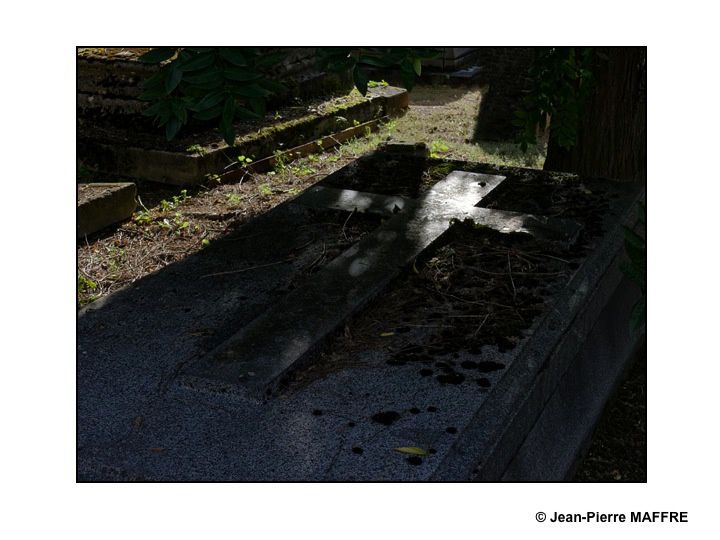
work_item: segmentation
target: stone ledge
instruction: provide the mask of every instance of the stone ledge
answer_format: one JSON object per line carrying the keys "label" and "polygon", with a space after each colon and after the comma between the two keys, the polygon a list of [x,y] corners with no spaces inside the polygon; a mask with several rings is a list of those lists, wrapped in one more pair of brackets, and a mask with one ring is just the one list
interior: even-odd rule
{"label": "stone ledge", "polygon": [[136,209],[136,187],[134,183],[94,183],[90,184],[78,184],[77,225],[77,238],[91,234],[113,224],[129,218]]}
{"label": "stone ledge", "polygon": [[323,114],[306,116],[269,129],[262,129],[237,141],[233,148],[229,148],[220,138],[214,143],[203,147],[203,152],[192,154],[183,150],[173,151],[133,146],[131,142],[104,139],[102,134],[86,133],[78,138],[78,155],[87,166],[107,174],[175,185],[196,185],[202,183],[208,175],[222,173],[231,158],[241,155],[252,156],[256,161],[272,155],[279,147],[289,148],[300,145],[338,131],[339,121],[364,123],[380,117],[400,115],[408,106],[409,95],[405,89],[391,87],[381,87],[369,91],[367,100]]}

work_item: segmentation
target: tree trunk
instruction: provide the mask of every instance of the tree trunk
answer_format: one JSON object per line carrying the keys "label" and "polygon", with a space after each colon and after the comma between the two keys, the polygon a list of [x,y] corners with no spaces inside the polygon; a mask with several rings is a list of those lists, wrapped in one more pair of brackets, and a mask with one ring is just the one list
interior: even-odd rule
{"label": "tree trunk", "polygon": [[609,47],[597,49],[593,71],[595,78],[594,90],[587,100],[578,130],[577,144],[568,150],[560,147],[551,132],[544,169],[548,170],[579,173],[584,176],[613,178],[623,180],[646,180],[647,135],[646,118],[646,47]]}

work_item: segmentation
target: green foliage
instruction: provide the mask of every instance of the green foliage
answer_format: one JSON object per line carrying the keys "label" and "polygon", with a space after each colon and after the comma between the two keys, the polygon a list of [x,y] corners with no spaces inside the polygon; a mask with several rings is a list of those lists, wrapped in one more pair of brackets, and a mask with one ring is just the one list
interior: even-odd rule
{"label": "green foliage", "polygon": [[[175,209],[191,197],[187,193],[187,189],[182,189],[180,194],[174,196],[169,200],[161,200],[159,204],[161,215],[166,214]],[[171,220],[165,217],[162,221],[158,221],[158,225],[162,228],[172,230],[181,231],[189,227],[189,222],[185,220],[180,212],[176,212]],[[149,225],[155,221],[152,211],[145,209],[138,212],[133,219],[137,223],[141,225]]]}
{"label": "green foliage", "polygon": [[97,288],[97,284],[95,282],[84,276],[78,272],[78,292],[82,294],[87,293]]}
{"label": "green foliage", "polygon": [[183,216],[181,212],[175,212],[171,219],[169,218],[165,218],[158,222],[160,228],[180,234],[185,230],[189,228],[190,222]]}
{"label": "green foliage", "polygon": [[[205,121],[215,120],[226,143],[232,147],[235,142],[234,123],[238,120],[260,119],[266,114],[267,98],[286,91],[285,86],[272,78],[271,69],[286,56],[282,50],[269,55],[254,47],[159,47],[139,57],[142,62],[160,64],[160,71],[145,82],[141,99],[151,102],[143,114],[153,117],[157,126],[165,128],[166,138],[171,141],[190,119]],[[365,96],[369,87],[386,85],[385,81],[375,82],[369,80],[365,70],[369,67],[399,68],[406,88],[411,89],[421,72],[422,60],[437,56],[436,50],[405,47],[355,48],[334,47],[318,49],[318,62],[323,70],[351,72],[356,87]]]}
{"label": "green foliage", "polygon": [[625,250],[628,257],[628,261],[624,263],[621,269],[631,280],[637,284],[642,293],[642,298],[635,305],[631,313],[631,326],[636,330],[642,327],[646,319],[646,287],[647,259],[646,240],[634,230],[640,225],[643,229],[646,227],[646,206],[642,203],[638,203],[638,218],[633,228],[625,227]]}
{"label": "green foliage", "polygon": [[151,213],[147,210],[143,210],[138,212],[136,216],[133,218],[135,222],[141,225],[146,225],[152,222],[153,220]]}
{"label": "green foliage", "polygon": [[228,203],[232,206],[237,206],[241,204],[243,200],[242,196],[234,193],[230,194],[229,193],[226,197]]}
{"label": "green foliage", "polygon": [[439,155],[449,152],[450,148],[444,141],[440,140],[435,140],[431,142],[430,150],[430,154],[432,158],[437,158],[442,157]]}
{"label": "green foliage", "polygon": [[182,189],[179,195],[172,196],[171,201],[165,200],[160,200],[160,206],[162,211],[165,212],[173,210],[178,206],[183,203],[191,197],[187,195],[187,189]]}
{"label": "green foliage", "polygon": [[274,171],[272,172],[278,173],[283,172],[286,168],[286,162],[287,158],[285,154],[280,150],[275,150],[273,153],[275,158],[274,167]]}
{"label": "green foliage", "polygon": [[595,54],[592,48],[557,47],[537,49],[536,57],[529,74],[532,81],[532,87],[524,99],[522,108],[516,112],[515,124],[520,130],[518,143],[523,151],[527,151],[528,146],[536,144],[536,131],[538,127],[542,130],[546,128],[549,118],[551,118],[550,128],[562,148],[572,148],[576,143],[579,122],[584,104],[593,86],[593,78],[591,67]]}
{"label": "green foliage", "polygon": [[368,87],[382,86],[382,83],[375,82],[372,86],[367,73],[367,67],[384,68],[399,68],[404,85],[409,91],[414,85],[417,77],[421,75],[422,61],[435,58],[439,52],[429,48],[395,47],[354,48],[350,47],[327,47],[318,49],[318,64],[321,69],[337,72],[351,72],[355,86],[362,95],[366,95]]}
{"label": "green foliage", "polygon": [[163,64],[160,71],[145,82],[141,99],[152,102],[143,114],[154,117],[157,126],[165,126],[166,138],[171,141],[191,117],[201,121],[217,120],[224,139],[229,146],[234,145],[235,137],[234,122],[239,119],[257,119],[265,115],[266,99],[273,94],[284,91],[285,87],[269,77],[267,71],[283,58],[283,53],[263,54],[255,47],[218,47],[176,48],[163,47],[151,50],[139,58],[142,62]]}
{"label": "green foliage", "polygon": [[203,156],[206,152],[204,147],[198,144],[194,144],[186,148],[186,152],[199,155],[199,156]]}

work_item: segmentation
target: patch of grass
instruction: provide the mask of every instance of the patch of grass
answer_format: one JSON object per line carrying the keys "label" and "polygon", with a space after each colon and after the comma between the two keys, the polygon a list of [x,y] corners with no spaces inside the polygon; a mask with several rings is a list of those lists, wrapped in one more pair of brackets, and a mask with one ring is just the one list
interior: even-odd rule
{"label": "patch of grass", "polygon": [[410,94],[410,107],[405,115],[387,123],[379,131],[363,141],[355,141],[347,145],[346,153],[362,153],[373,149],[377,143],[390,137],[397,140],[426,143],[434,157],[489,163],[498,165],[533,168],[542,168],[545,157],[545,149],[541,147],[532,148],[523,153],[513,141],[503,142],[473,141],[472,137],[479,112],[483,91],[479,88],[452,88],[445,86],[417,85]]}
{"label": "patch of grass", "polygon": [[443,157],[443,154],[447,154],[450,150],[450,147],[446,143],[441,140],[433,140],[431,143],[429,148],[431,157],[435,158],[439,158]]}

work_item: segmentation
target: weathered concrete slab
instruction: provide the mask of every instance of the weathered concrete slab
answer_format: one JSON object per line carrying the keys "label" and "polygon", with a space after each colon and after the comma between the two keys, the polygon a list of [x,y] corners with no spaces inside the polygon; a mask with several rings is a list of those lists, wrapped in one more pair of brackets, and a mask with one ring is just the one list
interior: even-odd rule
{"label": "weathered concrete slab", "polygon": [[292,203],[314,208],[323,209],[327,208],[352,212],[369,213],[377,214],[388,217],[404,211],[410,211],[416,207],[416,201],[407,197],[397,196],[387,196],[351,190],[343,190],[321,186],[313,186],[294,199]]}
{"label": "weathered concrete slab", "polygon": [[[493,368],[476,383],[469,367],[463,384],[445,384],[418,373],[418,363],[391,363],[397,352],[383,343],[429,337],[440,330],[420,328],[393,338],[377,337],[378,333],[398,329],[406,312],[373,328],[376,345],[367,347],[359,336],[354,349],[341,349],[327,359],[344,363],[306,378],[269,400],[256,400],[240,385],[227,392],[207,392],[187,385],[182,373],[288,295],[290,281],[323,251],[323,228],[307,226],[314,211],[293,202],[283,204],[244,230],[81,311],[78,320],[78,479],[83,480],[259,480],[263,481],[372,480],[406,481],[540,478],[544,472],[559,480],[565,474],[561,465],[543,470],[556,454],[558,440],[572,444],[581,439],[580,432],[558,431],[547,415],[561,420],[565,404],[582,416],[592,409],[569,398],[603,393],[608,386],[595,378],[596,364],[616,374],[621,355],[596,356],[607,335],[618,337],[608,350],[623,352],[633,337],[615,331],[627,318],[631,297],[619,303],[610,300],[626,290],[617,285],[617,264],[622,253],[622,223],[627,223],[641,187],[605,181],[587,182],[583,184],[608,202],[598,234],[581,236],[582,251],[573,270],[557,280],[547,304],[510,350],[487,345],[478,350],[463,349],[456,355],[432,353],[428,361],[439,374],[441,361]],[[292,261],[234,275],[200,279],[204,274],[283,261],[289,252],[299,255]],[[395,449],[406,446],[423,447],[429,454],[411,459]],[[549,247],[526,236],[520,247],[540,254]],[[540,171],[522,170],[522,186],[542,179]],[[511,177],[519,171],[498,167],[497,174]],[[442,318],[431,321],[450,325],[459,320]],[[375,317],[376,304],[366,313],[369,321]],[[601,321],[613,319],[615,328]],[[511,200],[514,187],[503,200]]]}
{"label": "weathered concrete slab", "polygon": [[[211,387],[242,385],[255,397],[268,395],[289,371],[300,367],[307,356],[331,333],[341,324],[385,289],[390,281],[408,264],[450,228],[450,220],[466,216],[483,197],[503,181],[505,177],[455,171],[437,184],[417,203],[412,212],[398,214],[321,270],[310,283],[294,291],[188,370],[187,384],[208,386],[204,381],[212,381]],[[341,202],[358,196],[357,192],[333,190]],[[372,197],[360,194],[360,198],[370,205]]]}
{"label": "weathered concrete slab", "polygon": [[77,231],[78,238],[98,231],[112,224],[128,219],[136,209],[136,187],[134,183],[92,183],[92,184],[78,184]]}
{"label": "weathered concrete slab", "polygon": [[620,224],[632,224],[635,219],[635,202],[644,199],[644,193],[635,191],[638,187],[626,185],[625,204],[601,242],[557,298],[551,309],[533,331],[533,336],[517,352],[518,359],[505,372],[503,379],[494,386],[486,404],[476,412],[457,441],[455,451],[449,453],[433,474],[433,480],[516,480],[531,481],[566,480],[572,473],[582,450],[592,433],[607,400],[642,336],[630,329],[629,323],[632,307],[640,292],[619,269],[624,259],[624,231]]}
{"label": "weathered concrete slab", "polygon": [[290,371],[301,367],[306,357],[345,321],[383,291],[399,272],[448,230],[453,219],[473,219],[484,226],[507,232],[545,233],[551,231],[564,235],[568,226],[554,227],[537,218],[516,213],[503,212],[473,207],[505,179],[501,176],[455,171],[434,186],[415,205],[403,205],[403,198],[390,197],[384,202],[380,196],[352,191],[326,188],[314,188],[293,202],[298,203],[327,204],[331,207],[353,211],[359,207],[395,216],[329,264],[307,285],[292,292],[189,370],[187,382],[191,385],[217,388],[226,385],[241,385],[256,397],[268,396]]}

